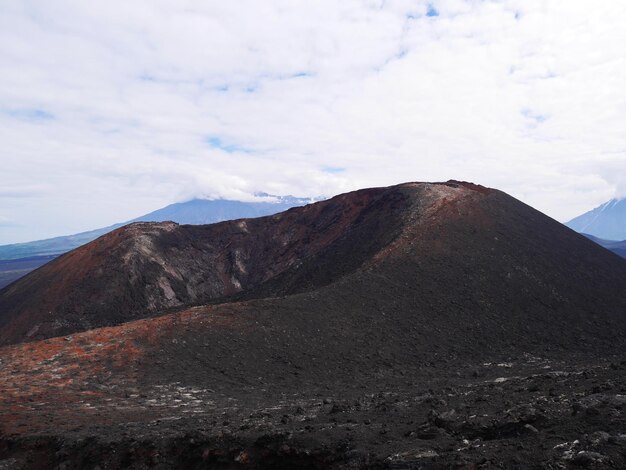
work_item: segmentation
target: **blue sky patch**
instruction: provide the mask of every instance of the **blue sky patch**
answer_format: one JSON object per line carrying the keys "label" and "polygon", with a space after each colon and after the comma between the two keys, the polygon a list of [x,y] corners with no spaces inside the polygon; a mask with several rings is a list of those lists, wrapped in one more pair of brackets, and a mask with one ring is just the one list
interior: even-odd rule
{"label": "blue sky patch", "polygon": [[250,153],[250,150],[246,149],[243,147],[233,144],[228,144],[222,141],[222,139],[216,136],[210,136],[205,139],[205,142],[213,148],[221,150],[228,153],[233,153],[237,152],[246,153]]}
{"label": "blue sky patch", "polygon": [[29,122],[38,122],[47,121],[55,119],[55,116],[51,113],[42,109],[36,108],[24,108],[20,109],[11,109],[4,112],[11,117],[22,121]]}
{"label": "blue sky patch", "polygon": [[545,122],[548,118],[548,116],[544,114],[538,113],[526,108],[521,111],[521,115],[528,119],[533,121],[538,124],[541,123]]}
{"label": "blue sky patch", "polygon": [[346,168],[342,167],[336,167],[328,166],[324,166],[321,170],[327,173],[336,174],[345,172]]}
{"label": "blue sky patch", "polygon": [[439,16],[439,14],[438,10],[436,10],[432,4],[428,4],[426,15],[428,17],[434,17]]}

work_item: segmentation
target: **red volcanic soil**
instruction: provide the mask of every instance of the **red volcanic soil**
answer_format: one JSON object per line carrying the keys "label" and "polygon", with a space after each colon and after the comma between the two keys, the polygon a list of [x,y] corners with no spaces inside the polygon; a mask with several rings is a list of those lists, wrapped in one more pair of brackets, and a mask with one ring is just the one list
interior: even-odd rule
{"label": "red volcanic soil", "polygon": [[[273,468],[624,468],[626,461],[626,262],[549,218],[501,192],[466,183],[450,182],[438,184],[415,183],[356,192],[274,216],[198,227],[169,224],[135,224],[73,252],[1,293],[5,305],[18,306],[5,316],[4,341],[19,341],[29,323],[56,322],[74,334],[0,348],[0,468]],[[120,323],[133,317],[159,314],[158,306],[180,307],[180,311],[78,333],[96,322]],[[48,296],[55,316],[47,318],[31,299]],[[121,299],[131,299],[136,310],[125,308]],[[79,303],[85,298],[100,302],[96,307]],[[214,304],[188,308],[183,305],[209,301]]]}

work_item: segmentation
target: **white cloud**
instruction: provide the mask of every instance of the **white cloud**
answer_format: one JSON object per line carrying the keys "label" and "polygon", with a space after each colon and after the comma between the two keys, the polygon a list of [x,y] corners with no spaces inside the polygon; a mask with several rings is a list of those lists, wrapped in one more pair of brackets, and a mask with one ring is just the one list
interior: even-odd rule
{"label": "white cloud", "polygon": [[[0,231],[0,243],[73,232],[127,219],[177,200],[198,196],[249,198],[255,191],[312,196],[412,180],[467,179],[502,189],[562,221],[617,195],[626,195],[626,134],[622,131],[626,112],[626,3],[615,0],[592,5],[582,1],[458,1],[248,1],[230,2],[166,1],[103,2],[8,0],[0,6],[0,209],[23,228]],[[19,197],[4,188],[39,188],[31,198]],[[430,4],[438,16],[426,16]]]}

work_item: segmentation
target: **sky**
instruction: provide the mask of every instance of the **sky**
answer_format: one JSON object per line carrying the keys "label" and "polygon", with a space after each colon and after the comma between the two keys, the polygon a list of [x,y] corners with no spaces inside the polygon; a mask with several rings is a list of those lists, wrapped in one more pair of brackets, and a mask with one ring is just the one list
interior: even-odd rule
{"label": "sky", "polygon": [[612,198],[626,196],[626,2],[621,0],[594,2],[574,0],[465,1],[273,0],[204,1],[168,0],[0,0],[0,245],[80,232],[127,220],[164,206],[197,197],[251,200],[256,192],[302,196],[328,196],[364,187],[383,186],[409,181],[467,180],[500,189],[563,222]]}

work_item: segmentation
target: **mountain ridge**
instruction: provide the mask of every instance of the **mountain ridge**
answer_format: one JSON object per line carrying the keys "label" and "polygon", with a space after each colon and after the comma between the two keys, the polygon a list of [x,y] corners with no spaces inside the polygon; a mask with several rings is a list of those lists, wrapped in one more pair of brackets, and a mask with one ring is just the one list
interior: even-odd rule
{"label": "mountain ridge", "polygon": [[626,239],[626,198],[614,198],[597,207],[566,222],[565,225],[574,230],[580,233],[586,233],[605,240],[613,240],[617,241]]}
{"label": "mountain ridge", "polygon": [[[348,223],[356,217],[364,204],[383,190],[358,191],[351,201],[351,210],[344,210],[337,200],[346,199],[345,195],[302,208],[299,212],[288,211],[262,218],[244,219],[202,226],[180,225],[170,222],[155,223],[137,222],[124,226],[58,258],[0,292],[0,327],[6,328],[8,314],[19,306],[37,317],[45,315],[50,328],[60,328],[59,334],[70,333],[58,320],[58,313],[90,310],[91,299],[97,299],[96,304],[105,306],[106,315],[97,308],[87,318],[80,315],[71,324],[78,325],[106,326],[99,320],[114,315],[113,324],[120,323],[120,312],[140,317],[146,313],[214,299],[238,293],[249,284],[257,285],[278,272],[285,270],[333,241],[341,226],[331,227],[335,222]],[[40,322],[28,320],[18,328],[27,327],[30,336],[41,333]],[[70,293],[54,288],[57,284],[74,286]],[[44,289],[41,297],[23,295],[33,290]],[[249,259],[262,265],[253,268],[242,265]],[[174,261],[161,251],[163,247],[179,258]],[[272,230],[266,234],[257,227],[268,223]],[[299,243],[303,236],[308,243],[304,246]]]}
{"label": "mountain ridge", "polygon": [[[325,201],[263,218],[246,219],[201,226],[160,223],[134,223],[116,230],[55,260],[0,292],[0,343],[57,336],[99,326],[108,326],[186,306],[225,301],[230,297],[242,299],[282,296],[322,287],[368,264],[377,263],[411,239],[417,248],[421,237],[431,240],[424,257],[443,247],[443,240],[431,238],[429,223],[440,223],[460,217],[449,210],[454,207],[474,217],[470,224],[475,230],[468,237],[502,223],[497,218],[508,219],[503,210],[530,211],[529,207],[499,192],[467,183],[449,182],[440,184],[408,183],[388,188],[372,188],[344,194]],[[598,264],[598,260],[619,270],[625,268],[612,255],[581,236],[574,241],[568,231],[561,233],[549,222],[536,222],[546,224],[546,232],[535,241],[545,246],[528,246],[528,250],[543,252],[546,257],[560,256],[562,250],[555,241],[567,239],[595,255],[560,263],[574,271],[580,270],[579,263]],[[513,221],[515,233],[530,224],[521,218]],[[482,207],[495,198],[500,202],[487,210]],[[539,280],[547,275],[536,268]],[[513,266],[507,276],[522,268]],[[421,227],[419,233],[412,233],[413,227]],[[546,273],[556,269],[545,266]],[[603,279],[609,286],[616,282]],[[512,228],[502,227],[503,234]]]}
{"label": "mountain ridge", "polygon": [[[164,207],[127,221],[110,225],[105,227],[72,234],[27,242],[0,245],[0,260],[18,259],[33,256],[42,256],[57,255],[75,248],[113,230],[133,222],[162,222],[170,220],[182,224],[205,224],[240,218],[248,218],[273,214],[294,207],[316,201],[322,198],[299,198],[291,196],[275,196],[264,193],[258,193],[261,198],[275,198],[275,201],[265,202],[246,202],[222,199],[194,199],[184,202],[170,204]],[[206,210],[215,212],[208,214]]]}
{"label": "mountain ridge", "polygon": [[[103,235],[130,223],[141,221],[149,221],[160,222],[171,220],[182,224],[205,224],[241,218],[248,218],[269,215],[323,198],[299,198],[291,196],[276,196],[265,193],[257,193],[257,197],[261,202],[246,202],[221,199],[214,200],[196,199],[180,203],[175,203],[123,223],[118,223],[102,228],[74,234],[29,242],[0,246],[0,289],[18,279],[30,271],[48,262],[51,258],[79,247]],[[10,266],[20,261],[25,268],[20,270],[11,270]]]}

